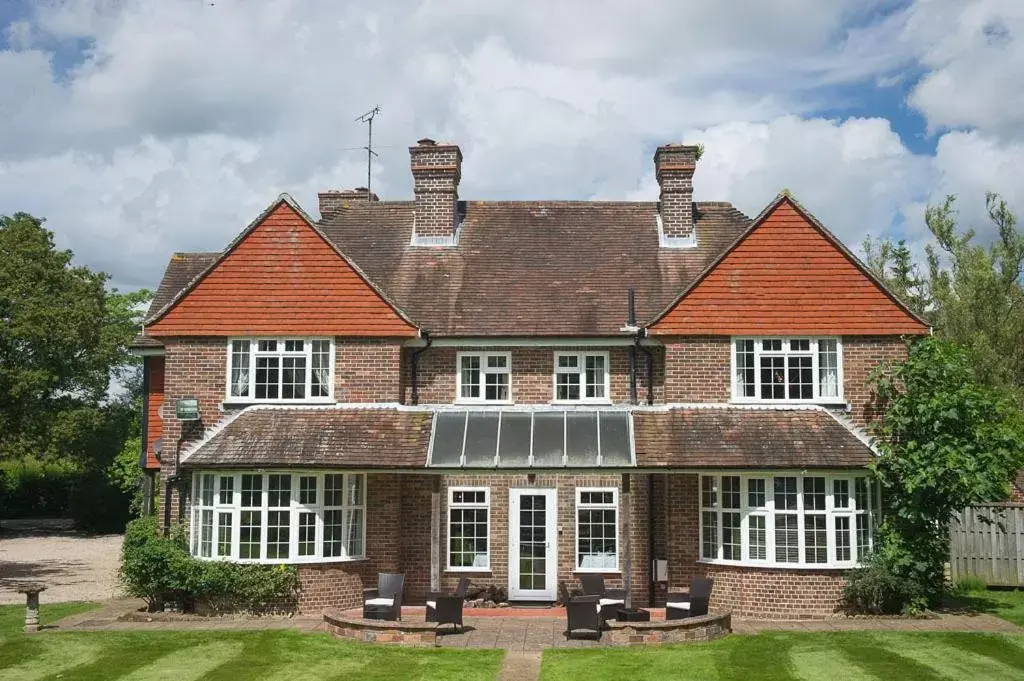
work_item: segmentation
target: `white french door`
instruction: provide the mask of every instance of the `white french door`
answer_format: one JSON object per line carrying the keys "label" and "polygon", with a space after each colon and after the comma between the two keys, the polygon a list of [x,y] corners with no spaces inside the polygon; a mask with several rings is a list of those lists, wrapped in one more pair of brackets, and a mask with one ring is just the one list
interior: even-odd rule
{"label": "white french door", "polygon": [[509,600],[555,601],[557,593],[557,495],[555,489],[510,489],[509,512]]}

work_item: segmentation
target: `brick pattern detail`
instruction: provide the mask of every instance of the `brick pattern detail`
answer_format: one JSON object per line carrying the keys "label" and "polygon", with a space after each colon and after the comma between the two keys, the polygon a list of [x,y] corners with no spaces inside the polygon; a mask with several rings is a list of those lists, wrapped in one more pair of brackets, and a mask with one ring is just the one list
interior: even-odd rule
{"label": "brick pattern detail", "polygon": [[401,342],[395,339],[358,339],[336,338],[334,398],[338,402],[397,402],[401,400],[402,352]]}
{"label": "brick pattern detail", "polygon": [[693,210],[693,192],[692,181],[695,170],[698,147],[686,145],[666,145],[657,148],[654,159],[657,179],[660,187],[659,204],[659,211],[665,236],[675,238],[684,238],[692,236],[694,227]]}
{"label": "brick pattern detail", "polygon": [[457,222],[458,185],[461,177],[462,153],[457,145],[422,143],[410,148],[411,168],[414,181],[414,193],[415,211],[414,234],[420,237],[453,237]]}
{"label": "brick pattern detail", "polygon": [[286,202],[281,201],[261,222],[254,226],[204,278],[161,318],[147,326],[146,334],[163,339],[168,336],[287,335],[337,335],[363,337],[411,337],[417,332],[311,225]]}
{"label": "brick pattern detail", "polygon": [[632,646],[659,645],[665,643],[700,642],[713,640],[731,633],[731,614],[727,612],[719,614],[713,613],[709,615],[675,620],[657,621],[642,623],[630,623],[608,622],[609,629],[603,642],[616,646]]}
{"label": "brick pattern detail", "polygon": [[731,611],[735,616],[768,619],[820,619],[836,614],[841,602],[845,580],[841,570],[772,569],[716,565],[701,565],[703,573],[715,580],[710,606],[713,611]]}
{"label": "brick pattern detail", "polygon": [[154,444],[163,435],[163,421],[161,415],[164,402],[165,380],[165,357],[151,356],[144,359],[148,376],[147,413],[145,441],[146,445],[145,458],[147,469],[158,469],[160,465],[153,448]]}
{"label": "brick pattern detail", "polygon": [[[554,372],[555,352],[608,352],[611,403],[622,404],[629,402],[629,378],[628,347],[617,346],[604,348],[523,347],[497,348],[492,351],[511,353],[511,397],[517,404],[548,404],[554,400]],[[418,379],[419,403],[424,404],[450,404],[457,400],[457,358],[460,348],[428,348],[419,356]],[[660,348],[651,348],[654,358],[654,398],[656,403],[664,401],[664,354]],[[640,403],[645,403],[647,392],[646,356],[637,351],[637,373],[638,377],[637,398]],[[403,394],[406,403],[411,403],[411,361],[407,358],[404,364]]]}
{"label": "brick pattern detail", "polygon": [[862,335],[927,333],[928,328],[912,316],[867,275],[864,270],[788,198],[779,203],[701,280],[696,283],[650,330],[656,335],[697,334],[857,334]]}
{"label": "brick pattern detail", "polygon": [[852,407],[851,417],[858,426],[866,427],[880,415],[880,407],[877,398],[868,382],[868,376],[880,363],[906,360],[908,353],[907,345],[899,336],[843,336],[843,356],[844,398]]}
{"label": "brick pattern detail", "polygon": [[728,402],[731,396],[730,357],[732,349],[731,338],[727,336],[684,336],[663,339],[665,343],[665,366],[664,393],[666,402]]}
{"label": "brick pattern detail", "polygon": [[391,622],[345,617],[339,613],[324,613],[324,625],[327,631],[337,638],[353,641],[396,645],[404,647],[435,647],[437,624],[420,622]]}

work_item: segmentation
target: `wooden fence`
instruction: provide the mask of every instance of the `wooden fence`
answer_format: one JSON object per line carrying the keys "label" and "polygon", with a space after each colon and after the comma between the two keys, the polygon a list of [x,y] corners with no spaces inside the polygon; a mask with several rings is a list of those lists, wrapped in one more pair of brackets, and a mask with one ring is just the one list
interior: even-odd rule
{"label": "wooden fence", "polygon": [[954,582],[959,578],[971,575],[977,576],[991,586],[1024,586],[1024,504],[994,504],[967,508],[959,514],[952,524],[950,531],[950,576]]}

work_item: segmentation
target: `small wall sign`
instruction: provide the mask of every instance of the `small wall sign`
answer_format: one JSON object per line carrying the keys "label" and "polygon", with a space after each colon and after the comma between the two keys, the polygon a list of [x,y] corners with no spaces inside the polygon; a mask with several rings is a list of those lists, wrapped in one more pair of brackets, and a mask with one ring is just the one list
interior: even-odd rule
{"label": "small wall sign", "polygon": [[198,399],[192,398],[185,398],[176,400],[176,417],[180,420],[199,420],[199,404]]}

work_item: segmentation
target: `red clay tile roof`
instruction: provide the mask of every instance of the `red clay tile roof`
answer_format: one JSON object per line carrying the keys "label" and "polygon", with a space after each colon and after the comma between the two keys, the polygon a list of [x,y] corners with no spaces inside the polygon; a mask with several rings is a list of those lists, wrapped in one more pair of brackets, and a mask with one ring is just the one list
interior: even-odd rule
{"label": "red clay tile roof", "polygon": [[717,407],[687,408],[659,412],[640,411],[634,412],[634,428],[637,467],[768,469],[773,468],[845,468],[866,466],[873,456],[870,448],[849,429],[823,410],[799,409],[757,409]]}
{"label": "red clay tile roof", "polygon": [[[174,253],[168,264],[163,277],[155,293],[146,316],[147,317],[164,308],[183,289],[196,277],[220,257],[220,253]],[[162,348],[164,344],[142,332],[131,342],[131,347],[138,349],[149,349]]]}
{"label": "red clay tile roof", "polygon": [[426,465],[432,418],[429,412],[400,411],[395,409],[265,408],[256,407],[245,410],[181,461],[183,466],[211,468],[289,466],[355,468],[420,468]]}
{"label": "red clay tile roof", "polygon": [[350,202],[347,208],[321,221],[321,229],[423,329],[435,335],[487,336],[504,335],[618,335],[627,318],[627,289],[636,288],[637,319],[644,321],[662,310],[749,225],[750,220],[730,204],[717,202],[696,203],[698,247],[690,249],[659,248],[656,222],[657,204],[652,202],[493,201],[463,203],[463,219],[457,248],[412,247],[413,202]]}

